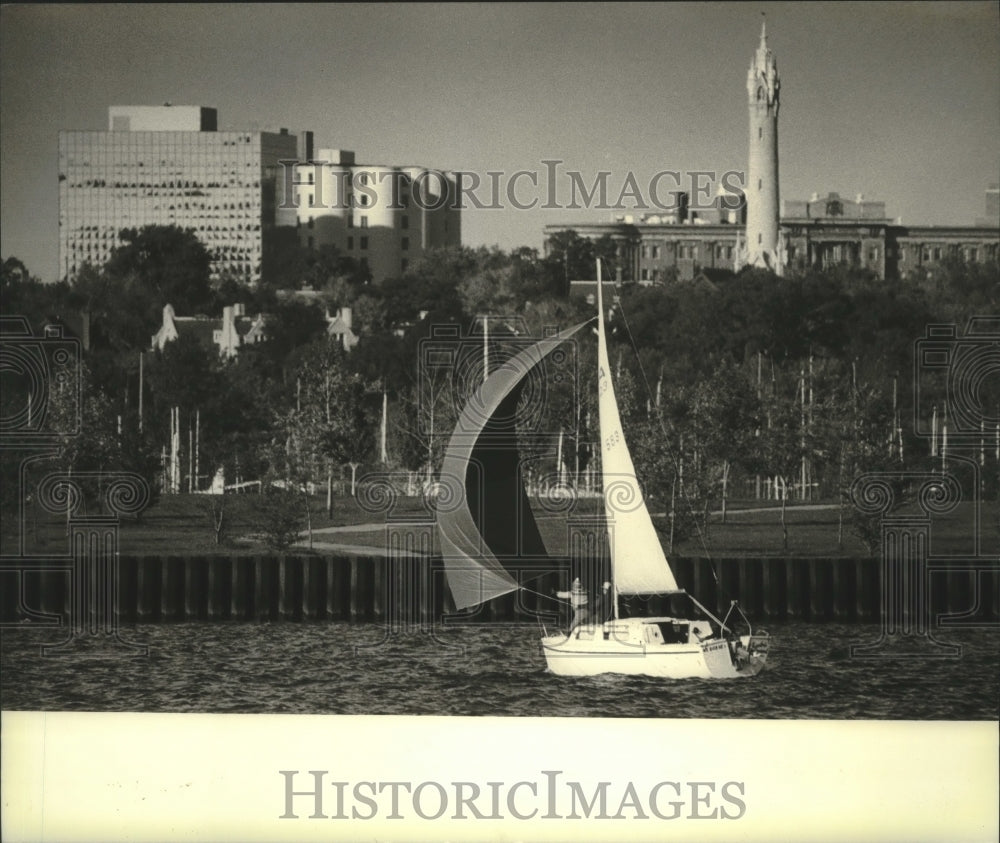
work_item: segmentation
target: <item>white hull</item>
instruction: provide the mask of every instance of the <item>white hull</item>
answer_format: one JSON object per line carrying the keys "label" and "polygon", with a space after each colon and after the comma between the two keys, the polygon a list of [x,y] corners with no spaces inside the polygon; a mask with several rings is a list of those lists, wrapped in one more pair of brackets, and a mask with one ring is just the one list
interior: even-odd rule
{"label": "white hull", "polygon": [[[670,618],[631,618],[610,622],[602,626],[580,626],[568,635],[562,633],[544,637],[541,642],[548,668],[554,674],[564,676],[593,676],[607,673],[676,679],[697,678],[736,678],[755,675],[763,668],[767,655],[766,638],[744,636],[739,640],[747,654],[738,658],[734,652],[735,644],[717,637],[699,640],[698,633],[710,633],[707,623],[682,621]],[[669,632],[672,627],[683,630],[686,641],[666,640],[662,630]]]}

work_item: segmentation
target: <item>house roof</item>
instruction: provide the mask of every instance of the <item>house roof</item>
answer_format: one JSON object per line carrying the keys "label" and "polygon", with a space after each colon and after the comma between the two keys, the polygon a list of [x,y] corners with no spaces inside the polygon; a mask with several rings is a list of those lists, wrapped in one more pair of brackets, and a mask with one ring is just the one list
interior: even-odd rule
{"label": "house roof", "polygon": [[204,317],[175,317],[173,321],[179,338],[197,341],[207,346],[214,344],[214,331],[221,328],[223,320]]}

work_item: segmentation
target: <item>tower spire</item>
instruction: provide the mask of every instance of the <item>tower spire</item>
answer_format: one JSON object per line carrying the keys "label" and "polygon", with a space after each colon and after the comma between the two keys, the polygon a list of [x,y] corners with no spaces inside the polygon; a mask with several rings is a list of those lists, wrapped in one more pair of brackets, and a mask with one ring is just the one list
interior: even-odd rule
{"label": "tower spire", "polygon": [[747,76],[747,86],[749,113],[749,154],[747,180],[745,188],[746,206],[746,219],[745,240],[737,250],[736,269],[746,265],[768,268],[780,275],[784,270],[784,251],[780,240],[778,158],[778,114],[780,103],[780,84],[775,57],[767,45],[766,18],[763,14],[760,42],[753,56]]}

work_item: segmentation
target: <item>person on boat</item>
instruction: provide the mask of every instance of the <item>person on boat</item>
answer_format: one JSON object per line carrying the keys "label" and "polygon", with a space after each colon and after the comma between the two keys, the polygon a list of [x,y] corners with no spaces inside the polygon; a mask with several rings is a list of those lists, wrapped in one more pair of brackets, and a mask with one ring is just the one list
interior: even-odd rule
{"label": "person on boat", "polygon": [[610,594],[611,582],[604,581],[602,589],[602,593],[597,597],[597,605],[595,611],[595,619],[597,623],[602,625],[609,620],[611,613],[611,596]]}
{"label": "person on boat", "polygon": [[588,598],[586,593],[579,578],[575,578],[569,591],[560,591],[555,593],[558,598],[569,600],[570,604],[574,611],[573,617],[569,631],[572,632],[586,621],[589,616],[589,612],[587,608]]}

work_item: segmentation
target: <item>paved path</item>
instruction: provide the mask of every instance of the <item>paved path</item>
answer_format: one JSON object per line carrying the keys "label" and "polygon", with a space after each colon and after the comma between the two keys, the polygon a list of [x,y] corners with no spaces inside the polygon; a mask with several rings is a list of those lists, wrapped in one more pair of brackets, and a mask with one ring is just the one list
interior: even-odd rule
{"label": "paved path", "polygon": [[[838,504],[791,504],[786,507],[786,514],[796,511],[815,510],[830,510],[838,508]],[[737,515],[745,513],[755,513],[772,511],[780,514],[780,505],[752,508],[730,509],[727,510],[727,516]],[[721,515],[723,510],[714,510],[709,514],[716,515]]]}
{"label": "paved path", "polygon": [[[313,531],[314,536],[320,534],[351,533],[361,533],[383,531],[386,525],[383,521],[382,523],[374,523],[340,526],[335,526],[323,528],[314,528]],[[307,533],[302,534],[307,536]]]}
{"label": "paved path", "polygon": [[[386,526],[385,522],[337,526],[313,529],[313,549],[358,555],[381,556],[385,554],[385,547],[352,544],[318,540],[317,537],[346,534],[372,533],[385,531]],[[727,517],[737,517],[743,514],[751,514],[765,512],[780,513],[780,507],[776,506],[735,509],[727,509]],[[795,504],[787,507],[785,512],[827,510],[836,509],[838,504]],[[295,543],[295,547],[308,547],[308,533],[303,531],[301,540]],[[665,518],[667,513],[652,513],[656,517]],[[712,515],[721,515],[721,509],[711,512]],[[403,555],[419,556],[423,554],[400,553]],[[547,516],[539,514],[543,518]]]}
{"label": "paved path", "polygon": [[[313,545],[313,550],[344,554],[363,556],[385,557],[387,553],[384,547],[333,543],[318,541],[314,538]],[[423,557],[423,554],[399,550],[393,555],[404,557]],[[308,549],[308,539],[296,543],[293,547]]]}

